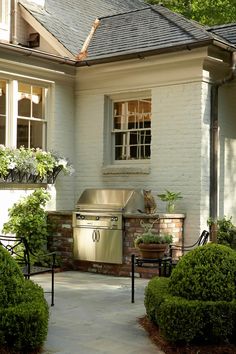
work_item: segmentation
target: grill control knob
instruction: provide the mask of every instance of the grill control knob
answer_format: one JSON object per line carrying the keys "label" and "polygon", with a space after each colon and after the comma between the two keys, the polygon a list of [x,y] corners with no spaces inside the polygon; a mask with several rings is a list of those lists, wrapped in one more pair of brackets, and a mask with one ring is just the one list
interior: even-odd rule
{"label": "grill control knob", "polygon": [[101,218],[98,216],[96,216],[96,220],[99,220]]}

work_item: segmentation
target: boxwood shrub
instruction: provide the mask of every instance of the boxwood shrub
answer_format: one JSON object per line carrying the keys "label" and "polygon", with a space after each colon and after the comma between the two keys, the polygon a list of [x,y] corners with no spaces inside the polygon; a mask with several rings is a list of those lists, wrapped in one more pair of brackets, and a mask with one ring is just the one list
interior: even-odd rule
{"label": "boxwood shrub", "polygon": [[25,280],[19,267],[9,252],[0,246],[0,347],[5,348],[22,353],[28,353],[41,347],[46,338],[48,329],[48,320],[49,316],[48,305],[44,297],[43,289],[39,286],[30,280]]}
{"label": "boxwood shrub", "polygon": [[236,292],[235,282],[236,260],[236,252],[230,248],[226,246],[215,244],[208,244],[203,247],[199,247],[188,253],[183,257],[180,260],[172,273],[169,286],[170,294],[183,297],[187,299],[210,300],[219,300],[230,301],[235,298]]}
{"label": "boxwood shrub", "polygon": [[236,334],[236,298],[235,294],[236,270],[236,256],[234,251],[225,246],[212,244],[199,247],[183,256],[172,273],[171,278],[153,278],[148,284],[145,291],[145,305],[147,314],[150,319],[159,326],[160,330],[166,339],[171,342],[190,343],[198,342],[213,343],[218,343],[228,341],[232,341]]}

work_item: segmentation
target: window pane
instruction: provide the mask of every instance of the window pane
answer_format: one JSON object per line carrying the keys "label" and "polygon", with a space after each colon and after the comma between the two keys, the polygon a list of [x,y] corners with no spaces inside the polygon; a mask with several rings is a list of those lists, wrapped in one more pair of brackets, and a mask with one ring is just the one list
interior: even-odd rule
{"label": "window pane", "polygon": [[18,96],[18,127],[19,131],[17,134],[17,145],[19,146],[23,145],[30,148],[45,148],[43,145],[46,127],[46,123],[44,113],[45,112],[44,105],[44,97],[45,89],[41,87],[37,86],[30,85],[23,83],[19,83]]}
{"label": "window pane", "polygon": [[0,23],[4,22],[3,21],[3,6],[2,1],[4,0],[0,0]]}
{"label": "window pane", "polygon": [[6,82],[4,81],[0,81],[0,144],[1,144],[5,145],[6,139]]}
{"label": "window pane", "polygon": [[6,125],[5,118],[1,117],[0,118],[0,144],[1,144],[5,145],[5,141],[6,129]]}
{"label": "window pane", "polygon": [[33,87],[32,97],[33,111],[33,117],[38,118],[43,118],[42,103],[42,95],[43,89],[39,87]]}
{"label": "window pane", "polygon": [[[139,100],[134,100],[118,102],[114,103],[113,129],[115,129],[113,136],[115,140],[115,160],[146,159],[150,158],[151,148],[151,99],[141,99]],[[118,129],[121,133],[116,133]]]}
{"label": "window pane", "polygon": [[41,122],[35,121],[31,121],[30,126],[30,148],[43,148],[42,144],[43,140],[43,130],[44,124]]}
{"label": "window pane", "polygon": [[17,127],[17,148],[21,147],[19,146],[24,146],[25,148],[29,148],[29,123],[27,120],[19,119],[18,118]]}
{"label": "window pane", "polygon": [[26,84],[19,83],[18,96],[18,115],[22,117],[31,117],[31,86]]}

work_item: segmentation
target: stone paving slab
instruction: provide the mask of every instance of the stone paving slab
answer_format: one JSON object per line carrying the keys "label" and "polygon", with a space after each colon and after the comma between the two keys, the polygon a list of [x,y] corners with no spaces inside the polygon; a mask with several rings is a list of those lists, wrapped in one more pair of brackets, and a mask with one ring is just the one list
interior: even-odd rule
{"label": "stone paving slab", "polygon": [[[145,309],[143,304],[144,296],[144,290],[148,280],[144,279],[135,279],[135,303],[131,304],[131,279],[129,278],[107,276],[90,273],[74,271],[55,273],[55,306],[50,308],[50,316],[48,336],[44,348],[44,354],[52,354],[56,353],[61,354],[165,354],[151,342],[143,328],[139,325],[137,319],[145,314]],[[50,289],[50,275],[46,274],[42,274],[31,278],[42,286],[45,290]],[[46,294],[49,305],[50,303],[50,294]]]}

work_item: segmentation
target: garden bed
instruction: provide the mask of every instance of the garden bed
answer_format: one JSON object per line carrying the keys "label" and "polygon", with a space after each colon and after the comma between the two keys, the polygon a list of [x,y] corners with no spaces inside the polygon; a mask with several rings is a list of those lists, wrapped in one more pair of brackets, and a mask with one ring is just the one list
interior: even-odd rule
{"label": "garden bed", "polygon": [[148,319],[146,315],[145,317],[139,318],[139,323],[145,330],[148,334],[150,338],[153,342],[159,348],[166,354],[236,354],[236,345],[232,344],[218,345],[174,345],[167,342],[161,335],[157,326]]}

